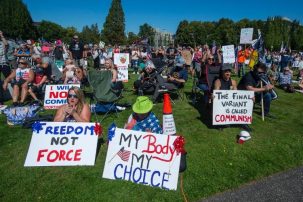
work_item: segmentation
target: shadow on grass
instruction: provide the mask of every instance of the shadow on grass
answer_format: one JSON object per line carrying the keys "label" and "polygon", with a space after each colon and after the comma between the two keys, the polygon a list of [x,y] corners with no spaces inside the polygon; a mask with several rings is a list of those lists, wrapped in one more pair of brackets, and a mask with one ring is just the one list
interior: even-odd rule
{"label": "shadow on grass", "polygon": [[206,125],[208,129],[217,129],[216,127],[212,125],[212,109],[211,104],[207,103],[203,100],[203,94],[199,93],[195,95],[193,93],[189,92],[185,92],[186,98],[187,96],[188,103],[198,111],[200,115],[201,116],[196,118],[201,121],[204,125]]}
{"label": "shadow on grass", "polygon": [[105,142],[103,138],[104,137],[100,138],[99,137],[97,144],[96,155],[95,160],[96,162],[99,153],[102,145],[104,145]]}

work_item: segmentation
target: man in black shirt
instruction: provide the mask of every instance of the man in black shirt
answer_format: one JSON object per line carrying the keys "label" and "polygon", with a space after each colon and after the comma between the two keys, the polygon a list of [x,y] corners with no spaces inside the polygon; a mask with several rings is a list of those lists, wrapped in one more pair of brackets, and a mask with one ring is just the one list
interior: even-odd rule
{"label": "man in black shirt", "polygon": [[238,90],[250,90],[255,92],[255,99],[257,103],[261,101],[261,94],[263,93],[264,113],[265,117],[275,118],[269,113],[270,109],[270,105],[273,98],[270,92],[268,92],[274,88],[274,86],[268,83],[269,84],[263,84],[263,87],[260,87],[261,79],[265,75],[266,71],[266,65],[262,63],[258,62],[254,67],[253,71],[248,72],[240,81],[238,86]]}
{"label": "man in black shirt", "polygon": [[80,61],[83,57],[83,45],[79,40],[78,36],[74,34],[73,39],[70,45],[69,49],[71,53],[72,59],[76,62],[74,63],[78,66],[80,65]]}

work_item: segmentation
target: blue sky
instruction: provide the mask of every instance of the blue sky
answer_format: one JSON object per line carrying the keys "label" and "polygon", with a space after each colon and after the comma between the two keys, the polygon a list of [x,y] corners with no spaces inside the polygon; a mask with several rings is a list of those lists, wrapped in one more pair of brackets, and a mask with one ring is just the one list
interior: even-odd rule
{"label": "blue sky", "polygon": [[[180,21],[185,19],[191,21],[216,21],[222,17],[231,19],[235,21],[245,18],[266,20],[268,16],[281,16],[290,18],[291,20],[298,19],[302,25],[303,19],[303,1],[299,0],[251,0],[247,1],[231,0],[181,0],[152,0],[148,1],[140,0],[122,0],[122,4],[125,15],[126,32],[131,32],[138,33],[139,26],[145,23],[149,24],[155,28],[173,33],[175,32]],[[101,30],[109,9],[112,0],[23,0],[29,10],[34,21],[48,20],[54,22],[63,26],[63,27],[72,26],[76,27],[80,32],[83,26],[97,23]],[[249,2],[249,6],[242,4],[238,2]]]}

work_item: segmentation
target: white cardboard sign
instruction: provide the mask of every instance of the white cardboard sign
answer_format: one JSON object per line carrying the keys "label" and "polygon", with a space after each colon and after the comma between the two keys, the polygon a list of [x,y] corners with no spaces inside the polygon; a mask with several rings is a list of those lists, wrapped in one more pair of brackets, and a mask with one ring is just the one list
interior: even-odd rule
{"label": "white cardboard sign", "polygon": [[241,29],[240,40],[240,44],[251,44],[252,42],[253,32],[253,28],[243,28]]}
{"label": "white cardboard sign", "polygon": [[129,55],[128,53],[114,53],[114,63],[117,67],[118,75],[118,81],[128,82],[128,66],[130,62]]}
{"label": "white cardboard sign", "polygon": [[67,103],[68,91],[72,86],[79,87],[80,89],[80,84],[71,84],[67,85],[47,85],[45,91],[44,104],[44,108],[47,109],[57,109],[62,105]]}
{"label": "white cardboard sign", "polygon": [[223,58],[223,63],[234,63],[235,61],[235,54],[234,45],[225,45],[227,46],[222,46]]}
{"label": "white cardboard sign", "polygon": [[103,173],[103,178],[118,180],[125,180],[140,184],[148,185],[154,187],[159,187],[163,189],[167,189],[176,190],[177,188],[180,160],[181,153],[177,154],[173,144],[175,140],[178,136],[172,136],[122,129],[116,128],[114,137],[109,142],[105,165]]}
{"label": "white cardboard sign", "polygon": [[98,137],[95,133],[94,128],[96,123],[92,123],[52,122],[41,122],[41,128],[37,131],[36,129],[33,133],[30,145],[24,166],[26,167],[37,166],[66,166],[89,165],[95,165],[95,160]]}
{"label": "white cardboard sign", "polygon": [[253,91],[235,90],[214,90],[213,95],[214,95],[213,104],[213,125],[239,124],[251,124],[252,122],[253,101],[254,93]]}

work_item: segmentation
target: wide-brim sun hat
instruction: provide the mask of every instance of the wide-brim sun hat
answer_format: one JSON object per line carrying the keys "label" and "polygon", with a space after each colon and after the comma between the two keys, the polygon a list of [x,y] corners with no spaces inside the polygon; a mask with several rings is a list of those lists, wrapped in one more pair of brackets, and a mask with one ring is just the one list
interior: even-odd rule
{"label": "wide-brim sun hat", "polygon": [[140,114],[144,114],[150,112],[153,107],[153,102],[146,96],[139,96],[136,101],[133,105],[132,108],[135,113]]}

